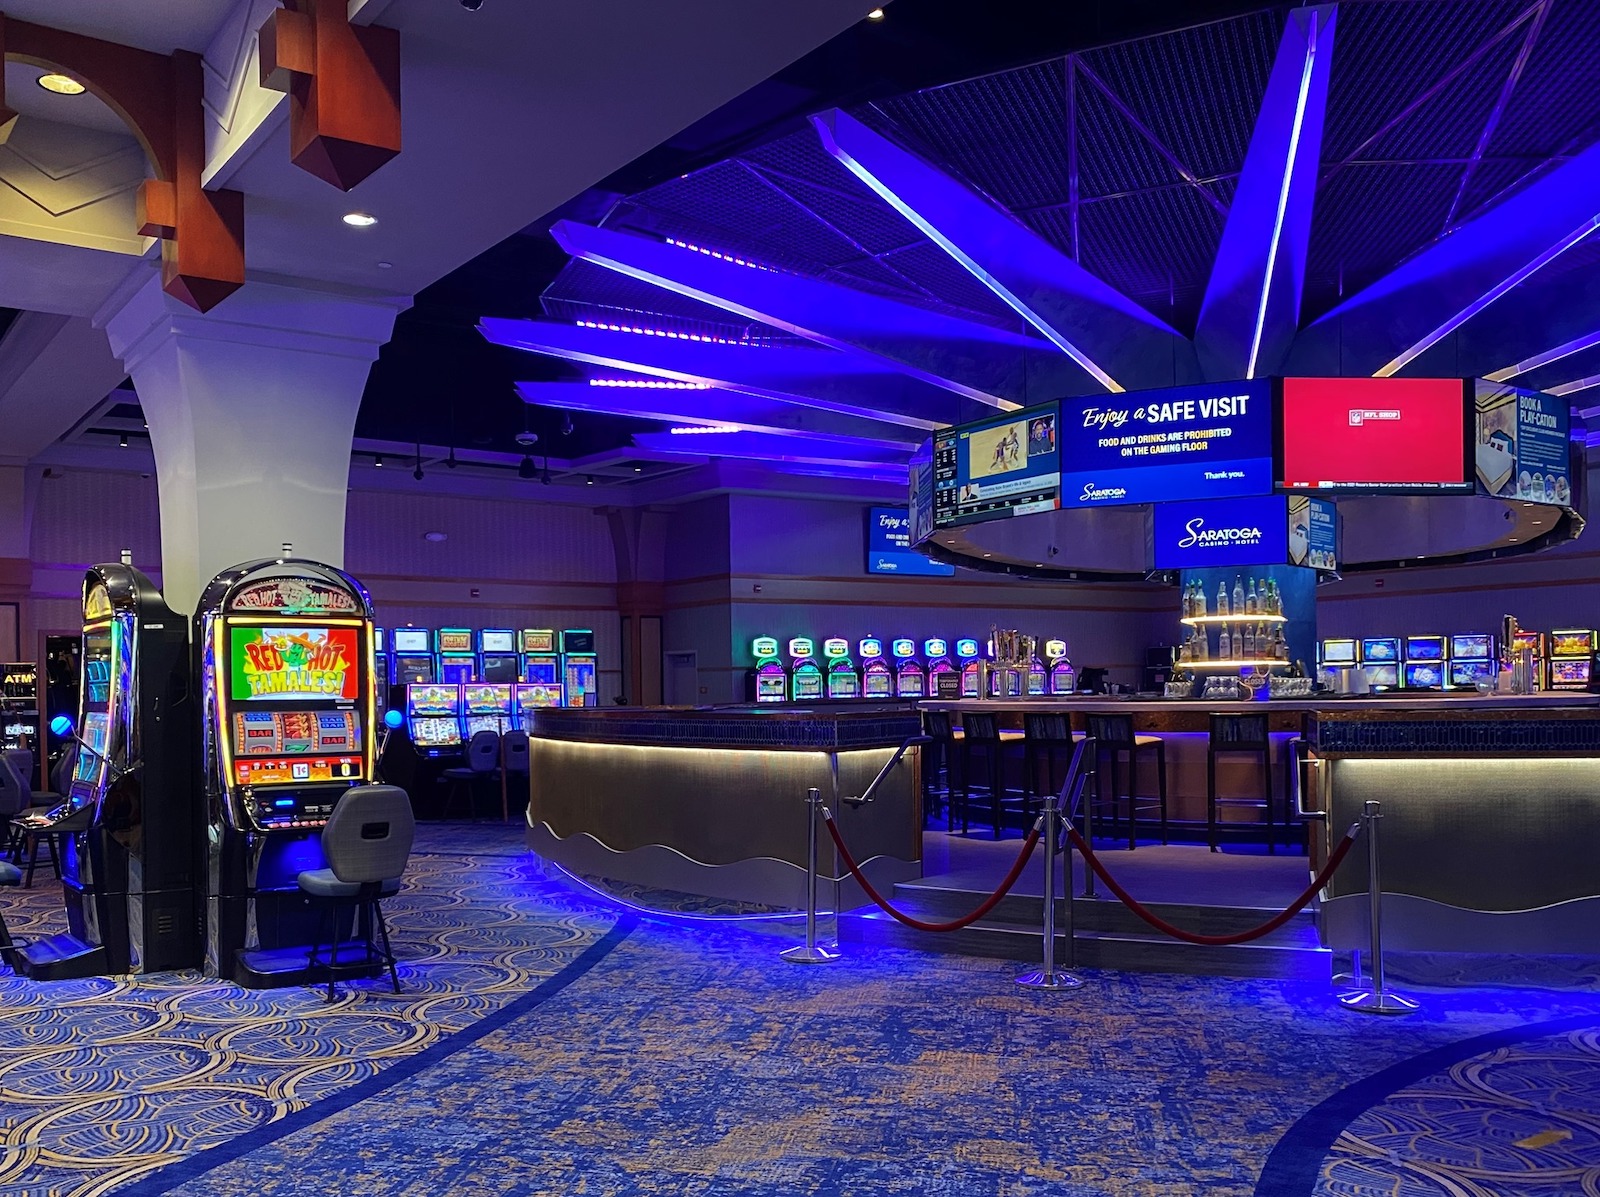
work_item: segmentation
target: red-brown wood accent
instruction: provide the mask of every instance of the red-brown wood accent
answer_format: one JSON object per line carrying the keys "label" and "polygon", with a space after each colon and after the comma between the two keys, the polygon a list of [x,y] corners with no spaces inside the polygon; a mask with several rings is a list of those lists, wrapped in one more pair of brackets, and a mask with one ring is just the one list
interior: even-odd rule
{"label": "red-brown wood accent", "polygon": [[[351,26],[345,0],[289,0],[286,9],[276,12],[261,30],[262,86],[281,87],[285,79],[290,101],[290,153],[294,164],[347,192],[399,153],[401,146],[400,93],[400,48],[398,31],[380,26]],[[304,21],[311,23],[311,62],[306,64]]]}
{"label": "red-brown wood accent", "polygon": [[[163,290],[201,312],[208,311],[244,282],[244,209],[242,192],[207,192],[200,186],[205,154],[200,56],[183,50],[169,57],[99,39],[0,17],[0,57],[69,73],[117,113],[142,145],[155,170],[157,183],[142,188],[136,203],[141,234],[162,236]],[[0,73],[0,121],[7,120],[3,80]]]}

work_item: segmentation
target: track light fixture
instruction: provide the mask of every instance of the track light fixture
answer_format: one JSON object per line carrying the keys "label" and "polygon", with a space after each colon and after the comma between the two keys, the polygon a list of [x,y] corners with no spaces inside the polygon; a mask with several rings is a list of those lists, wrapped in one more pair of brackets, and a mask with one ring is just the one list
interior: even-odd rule
{"label": "track light fixture", "polygon": [[375,454],[373,464],[375,468],[383,468],[384,462],[383,456],[380,454]]}

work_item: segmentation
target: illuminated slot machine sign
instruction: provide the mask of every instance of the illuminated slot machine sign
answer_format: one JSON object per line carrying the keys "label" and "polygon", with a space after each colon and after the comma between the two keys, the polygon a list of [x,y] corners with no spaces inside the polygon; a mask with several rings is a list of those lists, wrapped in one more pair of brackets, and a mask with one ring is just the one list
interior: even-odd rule
{"label": "illuminated slot machine sign", "polygon": [[891,645],[891,652],[896,661],[896,695],[903,698],[926,698],[926,672],[915,656],[916,645],[912,639],[895,639]]}
{"label": "illuminated slot machine sign", "polygon": [[955,648],[961,675],[961,698],[980,698],[982,665],[979,643],[970,637],[957,640]]}
{"label": "illuminated slot machine sign", "polygon": [[368,774],[361,713],[363,658],[360,625],[330,623],[232,624],[227,629],[226,723],[231,731],[230,776],[234,786],[264,787],[339,782],[354,784]]}
{"label": "illuminated slot machine sign", "polygon": [[832,699],[853,699],[861,696],[861,678],[849,656],[849,642],[842,638],[829,638],[823,642],[823,653],[827,671],[826,685],[828,697]]}
{"label": "illuminated slot machine sign", "polygon": [[436,684],[412,685],[407,688],[407,718],[409,735],[415,748],[425,755],[436,755],[459,748],[462,742],[461,707],[462,700],[460,686]]}
{"label": "illuminated slot machine sign", "polygon": [[464,731],[465,738],[469,740],[479,731],[502,733],[512,727],[512,688],[510,684],[472,683],[462,686]]}
{"label": "illuminated slot machine sign", "polygon": [[776,638],[762,635],[753,641],[752,652],[756,662],[754,671],[755,679],[754,701],[758,703],[778,703],[786,701],[788,694],[788,675],[779,656],[779,644]]}

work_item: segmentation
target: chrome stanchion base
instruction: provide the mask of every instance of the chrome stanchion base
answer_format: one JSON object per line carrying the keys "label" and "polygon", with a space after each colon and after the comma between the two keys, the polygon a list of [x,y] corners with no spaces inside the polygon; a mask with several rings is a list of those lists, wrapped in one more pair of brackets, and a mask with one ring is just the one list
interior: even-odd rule
{"label": "chrome stanchion base", "polygon": [[1384,1015],[1401,1015],[1414,1012],[1420,1008],[1419,1003],[1414,1000],[1390,991],[1379,992],[1371,989],[1357,989],[1339,995],[1338,1002],[1347,1009],[1359,1012]]}
{"label": "chrome stanchion base", "polygon": [[1028,972],[1014,978],[1014,983],[1026,987],[1056,990],[1081,988],[1084,983],[1081,978],[1063,971],[1047,972],[1041,969]]}
{"label": "chrome stanchion base", "polygon": [[831,963],[840,959],[841,955],[836,946],[832,948],[822,944],[812,946],[798,945],[779,952],[780,957],[791,962],[812,964]]}

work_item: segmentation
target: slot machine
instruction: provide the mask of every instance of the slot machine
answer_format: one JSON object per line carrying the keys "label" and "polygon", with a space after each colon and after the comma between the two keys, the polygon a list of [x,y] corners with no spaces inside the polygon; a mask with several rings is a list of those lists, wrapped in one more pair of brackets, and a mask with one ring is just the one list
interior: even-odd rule
{"label": "slot machine", "polygon": [[204,707],[203,770],[209,814],[206,971],[252,989],[307,983],[308,951],[319,935],[319,913],[304,901],[296,881],[301,871],[325,867],[319,836],[336,802],[349,788],[373,780],[375,765],[376,680],[371,674],[373,621],[370,598],[361,583],[337,568],[306,560],[278,559],[244,563],[220,573],[204,590],[194,619],[198,690]]}
{"label": "slot machine", "polygon": [[463,740],[469,742],[478,731],[488,730],[502,735],[513,726],[513,700],[512,683],[470,683],[462,686],[462,722]]}
{"label": "slot machine", "polygon": [[472,630],[462,628],[441,628],[434,633],[434,647],[438,665],[438,681],[448,685],[458,685],[477,680],[477,659],[474,648]]}
{"label": "slot machine", "polygon": [[[959,672],[950,657],[948,644],[943,638],[929,638],[922,643],[926,663],[928,696],[936,698],[959,696],[960,679]],[[952,679],[944,683],[948,693],[941,695],[939,680],[942,676]]]}
{"label": "slot machine", "polygon": [[826,696],[831,699],[855,699],[861,697],[861,677],[849,655],[849,642],[842,638],[829,638],[823,642],[823,654],[826,665]]}
{"label": "slot machine", "polygon": [[1025,681],[1025,691],[1028,696],[1037,697],[1046,696],[1048,689],[1048,671],[1042,658],[1036,648],[1029,655]]}
{"label": "slot machine", "polygon": [[392,664],[389,678],[391,687],[397,689],[411,686],[432,684],[439,680],[437,663],[431,647],[431,636],[428,630],[411,627],[389,629],[390,656]]}
{"label": "slot machine", "polygon": [[1384,637],[1380,638],[1364,638],[1360,640],[1360,663],[1366,673],[1369,686],[1375,690],[1394,688],[1400,684],[1400,639]]}
{"label": "slot machine", "polygon": [[981,697],[983,664],[978,643],[975,639],[963,638],[956,641],[956,655],[961,674],[961,695],[963,699]]}
{"label": "slot machine", "polygon": [[560,633],[561,658],[567,705],[573,707],[594,707],[598,705],[597,657],[594,631],[585,629],[566,629]]}
{"label": "slot machine", "polygon": [[1450,638],[1449,688],[1475,689],[1481,683],[1495,684],[1499,669],[1496,636],[1486,633],[1453,634]]}
{"label": "slot machine", "polygon": [[769,636],[761,636],[752,641],[752,652],[756,662],[752,673],[753,685],[752,700],[759,704],[781,703],[788,699],[789,678],[780,658],[778,640]]}
{"label": "slot machine", "polygon": [[560,686],[520,682],[513,685],[513,726],[532,733],[534,712],[541,708],[560,707]]}
{"label": "slot machine", "polygon": [[1357,640],[1351,638],[1333,638],[1322,640],[1319,645],[1319,664],[1325,670],[1336,670],[1341,668],[1352,667],[1358,664]]}
{"label": "slot machine", "polygon": [[870,699],[891,699],[894,695],[894,671],[885,658],[881,640],[874,638],[864,638],[857,644],[862,660],[862,677],[863,697]]}
{"label": "slot machine", "polygon": [[462,687],[435,683],[407,686],[405,711],[408,735],[417,754],[425,759],[459,754],[462,747]]}
{"label": "slot machine", "polygon": [[814,656],[815,648],[811,638],[792,638],[787,645],[791,663],[789,671],[791,699],[795,701],[816,701],[824,696],[824,675]]}
{"label": "slot machine", "polygon": [[914,640],[903,638],[891,642],[891,654],[895,660],[896,696],[902,698],[926,698],[927,688],[926,671],[916,657]]}
{"label": "slot machine", "polygon": [[1447,679],[1447,638],[1442,635],[1414,635],[1405,637],[1402,685],[1409,689],[1442,689]]}
{"label": "slot machine", "polygon": [[393,665],[388,646],[386,629],[375,627],[373,637],[374,650],[373,654],[374,660],[373,670],[376,681],[379,708],[386,710],[392,705],[389,698],[389,689]]}
{"label": "slot machine", "polygon": [[519,681],[521,662],[516,633],[509,629],[482,629],[477,632],[477,679],[483,682],[509,684]]}
{"label": "slot machine", "polygon": [[528,686],[538,688],[528,692],[538,706],[565,706],[565,697],[560,656],[557,646],[557,633],[552,629],[523,629],[520,646],[522,655],[521,681]]}
{"label": "slot machine", "polygon": [[1065,641],[1057,639],[1046,641],[1044,648],[1049,674],[1048,692],[1053,696],[1072,695],[1076,690],[1076,675],[1068,655]]}
{"label": "slot machine", "polygon": [[1546,688],[1547,650],[1546,638],[1543,632],[1523,630],[1519,628],[1512,638],[1511,646],[1513,659],[1523,647],[1531,650],[1533,666],[1532,675],[1536,689]]}
{"label": "slot machine", "polygon": [[1596,631],[1580,629],[1555,629],[1549,635],[1549,688],[1556,690],[1588,690],[1595,681]]}
{"label": "slot machine", "polygon": [[59,834],[61,877],[68,932],[38,938],[8,954],[16,971],[40,981],[193,968],[200,964],[204,861],[204,818],[194,788],[194,706],[190,698],[187,619],[171,611],[149,578],[126,563],[89,568],[83,581],[80,699],[76,729],[65,715],[52,721],[59,733],[77,740],[77,756],[64,802],[42,812],[26,812],[16,820],[32,831]]}

